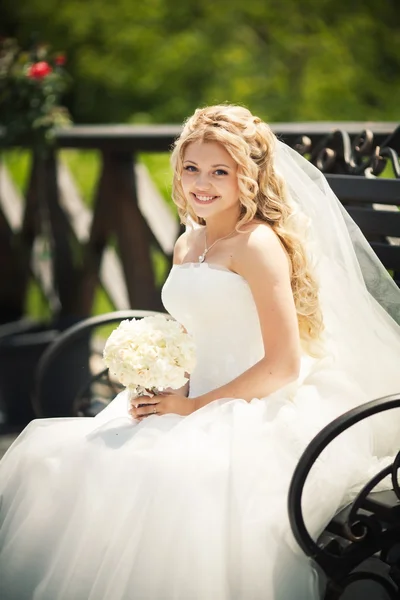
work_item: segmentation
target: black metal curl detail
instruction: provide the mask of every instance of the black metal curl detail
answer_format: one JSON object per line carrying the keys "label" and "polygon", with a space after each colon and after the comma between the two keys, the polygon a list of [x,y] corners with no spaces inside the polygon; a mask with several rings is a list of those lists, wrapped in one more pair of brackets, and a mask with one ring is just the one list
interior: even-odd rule
{"label": "black metal curl detail", "polygon": [[381,146],[376,144],[374,135],[371,130],[367,129],[363,131],[352,140],[347,132],[343,130],[336,130],[327,135],[314,146],[312,140],[306,135],[300,136],[292,147],[303,156],[309,154],[311,163],[324,173],[338,173],[350,175],[380,176],[389,161],[396,178],[400,178],[400,168],[398,151],[389,145],[396,140],[400,133],[400,126],[394,133],[385,140]]}
{"label": "black metal curl detail", "polygon": [[[357,423],[377,413],[400,407],[400,395],[391,395],[367,403],[351,410],[336,419],[319,432],[309,444],[300,459],[291,480],[288,496],[288,511],[291,528],[294,536],[300,547],[306,555],[312,558],[325,569],[330,566],[327,562],[327,553],[314,541],[306,527],[302,511],[302,496],[305,483],[313,464],[325,448],[339,435]],[[382,474],[382,470],[374,479]]]}
{"label": "black metal curl detail", "polygon": [[353,172],[357,165],[354,160],[350,136],[346,131],[340,130],[336,130],[321,140],[312,151],[310,161],[315,165],[323,172],[344,172],[346,173]]}
{"label": "black metal curl detail", "polygon": [[296,141],[293,147],[297,152],[303,156],[306,154],[311,152],[312,147],[312,143],[311,139],[307,136],[303,135]]}
{"label": "black metal curl detail", "polygon": [[380,149],[380,156],[383,157],[388,157],[394,172],[396,178],[400,178],[400,169],[399,156],[397,152],[393,149],[389,147],[385,147]]}
{"label": "black metal curl detail", "polygon": [[337,158],[337,153],[333,148],[324,147],[319,153],[315,161],[315,164],[319,170],[326,173],[332,171]]}
{"label": "black metal curl detail", "polygon": [[362,514],[357,514],[355,518],[351,521],[347,520],[347,522],[342,526],[345,534],[349,540],[355,543],[359,543],[363,542],[368,538],[377,538],[382,532],[382,527],[381,525],[374,515],[369,516]]}
{"label": "black metal curl detail", "polygon": [[383,172],[386,167],[387,162],[386,158],[382,156],[380,147],[376,146],[371,157],[370,164],[370,173],[375,176],[379,176]]}
{"label": "black metal curl detail", "polygon": [[370,130],[366,129],[360,134],[355,138],[352,144],[353,154],[363,156],[368,156],[372,153],[374,146],[374,135]]}
{"label": "black metal curl detail", "polygon": [[400,500],[400,488],[399,477],[398,472],[400,468],[400,451],[399,451],[394,460],[392,465],[391,478],[392,483],[393,487],[393,491],[395,492],[397,498]]}
{"label": "black metal curl detail", "polygon": [[[359,542],[365,539],[369,531],[369,527],[370,521],[358,513],[358,512],[363,506],[364,501],[374,488],[386,477],[392,473],[393,463],[383,469],[372,478],[362,489],[356,497],[352,504],[345,526],[346,533],[352,541]],[[353,530],[354,526],[359,524],[360,522],[363,527],[362,535],[354,535]]]}

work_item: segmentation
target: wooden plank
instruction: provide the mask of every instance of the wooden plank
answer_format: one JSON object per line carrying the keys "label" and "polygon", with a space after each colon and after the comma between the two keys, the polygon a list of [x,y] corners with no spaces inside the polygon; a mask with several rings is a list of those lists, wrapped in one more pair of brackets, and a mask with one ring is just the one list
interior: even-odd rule
{"label": "wooden plank", "polygon": [[133,308],[138,308],[159,310],[162,306],[158,291],[155,284],[153,265],[151,257],[151,247],[153,240],[153,235],[138,206],[135,177],[135,170],[133,166],[133,157],[131,153],[119,152],[109,155],[111,173],[113,180],[113,220],[128,289],[130,304]]}
{"label": "wooden plank", "polygon": [[400,238],[400,210],[394,207],[394,211],[377,210],[373,208],[359,207],[346,207],[346,209],[354,220],[366,235],[373,234],[389,236]]}
{"label": "wooden plank", "polygon": [[59,313],[60,317],[68,316],[77,314],[76,303],[76,290],[78,283],[79,262],[76,258],[79,245],[66,215],[59,202],[59,193],[57,177],[58,168],[55,154],[52,152],[44,159],[39,162],[39,171],[41,179],[40,186],[40,198],[42,213],[41,225],[50,228],[48,236],[51,246],[51,265],[53,272],[55,290],[60,300]]}
{"label": "wooden plank", "polygon": [[326,177],[333,190],[341,202],[345,203],[365,203],[369,204],[378,203],[388,205],[395,205],[400,206],[400,179],[392,179],[378,178],[374,179],[361,176],[327,174]]}
{"label": "wooden plank", "polygon": [[[58,300],[55,296],[48,264],[44,264],[41,258],[43,251],[43,238],[38,237],[41,213],[39,208],[40,184],[38,178],[38,162],[35,156],[33,158],[25,202],[13,183],[5,165],[1,164],[0,179],[0,197],[1,211],[7,222],[12,247],[11,254],[7,256],[4,247],[1,254],[11,275],[7,275],[3,267],[1,268],[3,284],[1,288],[1,295],[5,302],[2,309],[4,316],[9,315],[8,320],[17,319],[23,314],[26,292],[31,274],[38,283],[52,310],[56,310],[59,306]],[[3,282],[8,282],[6,286]],[[8,310],[5,305],[9,305]]]}
{"label": "wooden plank", "polygon": [[135,163],[135,170],[137,189],[138,205],[141,212],[148,224],[160,247],[166,255],[172,256],[175,243],[179,233],[179,221],[174,215],[154,184],[146,167],[143,164]]}
{"label": "wooden plank", "polygon": [[11,229],[15,232],[21,229],[23,217],[23,202],[21,197],[8,172],[8,170],[3,162],[0,165],[0,207]]}
{"label": "wooden plank", "polygon": [[391,245],[380,242],[371,242],[371,246],[378,257],[388,270],[400,271],[400,246]]}
{"label": "wooden plank", "polygon": [[[60,195],[60,204],[68,216],[69,220],[77,238],[81,244],[85,244],[89,241],[92,222],[92,212],[84,203],[81,198],[69,169],[63,161],[59,161],[58,176],[58,183]],[[100,279],[105,291],[110,299],[116,310],[123,310],[129,308],[129,299],[121,262],[114,248],[108,247],[104,251],[99,269]]]}
{"label": "wooden plank", "polygon": [[104,252],[107,246],[108,239],[114,226],[112,199],[115,193],[113,172],[112,174],[113,167],[108,154],[104,153],[101,172],[96,191],[89,238],[84,249],[82,276],[78,293],[79,299],[79,309],[81,314],[85,315],[89,315],[91,311],[97,286],[99,282],[99,273],[102,262]]}

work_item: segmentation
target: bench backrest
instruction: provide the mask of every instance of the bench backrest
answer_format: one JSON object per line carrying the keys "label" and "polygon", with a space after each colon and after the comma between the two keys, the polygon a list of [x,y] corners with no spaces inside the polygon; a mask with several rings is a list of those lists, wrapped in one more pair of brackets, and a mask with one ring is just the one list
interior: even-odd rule
{"label": "bench backrest", "polygon": [[367,129],[358,135],[348,133],[342,129],[335,130],[326,135],[313,134],[300,136],[296,139],[282,139],[305,156],[324,173],[331,187],[348,212],[360,228],[383,264],[391,273],[400,288],[400,165],[399,161],[400,147],[400,125],[389,135],[376,135]]}
{"label": "bench backrest", "polygon": [[346,209],[357,224],[386,268],[392,273],[396,283],[400,286],[400,179],[371,179],[359,176],[337,175],[327,175],[328,181]]}

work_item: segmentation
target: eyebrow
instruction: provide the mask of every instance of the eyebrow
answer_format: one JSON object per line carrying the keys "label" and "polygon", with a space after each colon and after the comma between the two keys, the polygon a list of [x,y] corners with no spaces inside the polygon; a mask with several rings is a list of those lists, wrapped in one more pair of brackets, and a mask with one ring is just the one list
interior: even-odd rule
{"label": "eyebrow", "polygon": [[[230,169],[231,167],[225,164],[221,163],[217,164],[211,165],[212,168],[219,167],[217,166],[222,166],[227,168]],[[196,162],[189,159],[187,159],[183,162],[190,162],[195,165],[198,166]]]}

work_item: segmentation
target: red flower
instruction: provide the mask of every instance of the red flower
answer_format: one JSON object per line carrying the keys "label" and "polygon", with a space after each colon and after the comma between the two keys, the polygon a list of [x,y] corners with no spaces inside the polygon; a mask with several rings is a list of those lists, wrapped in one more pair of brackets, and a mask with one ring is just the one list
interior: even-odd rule
{"label": "red flower", "polygon": [[41,79],[45,77],[51,73],[52,71],[52,67],[46,62],[42,61],[34,64],[28,69],[28,77],[35,79]]}
{"label": "red flower", "polygon": [[64,54],[59,54],[55,57],[54,61],[57,66],[62,66],[66,64],[66,55]]}

